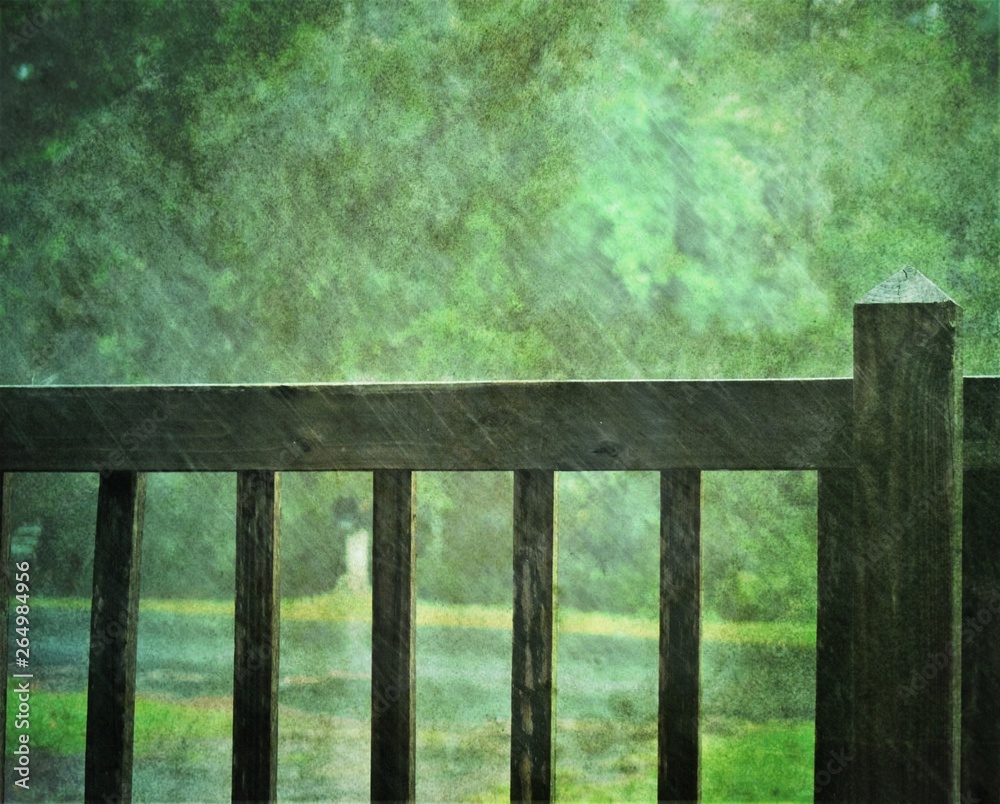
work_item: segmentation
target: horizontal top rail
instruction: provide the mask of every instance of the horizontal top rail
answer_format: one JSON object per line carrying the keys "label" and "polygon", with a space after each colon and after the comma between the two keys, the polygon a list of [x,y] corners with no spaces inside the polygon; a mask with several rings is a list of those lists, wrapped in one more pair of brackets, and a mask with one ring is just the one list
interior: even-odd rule
{"label": "horizontal top rail", "polygon": [[[444,470],[656,470],[680,468],[740,470],[847,468],[850,464],[852,432],[852,378],[839,379],[498,382],[454,383],[123,386],[17,386],[0,388],[0,471],[106,471],[362,470],[383,469]],[[965,412],[965,468],[1000,467],[1000,377],[968,377],[964,379]]]}

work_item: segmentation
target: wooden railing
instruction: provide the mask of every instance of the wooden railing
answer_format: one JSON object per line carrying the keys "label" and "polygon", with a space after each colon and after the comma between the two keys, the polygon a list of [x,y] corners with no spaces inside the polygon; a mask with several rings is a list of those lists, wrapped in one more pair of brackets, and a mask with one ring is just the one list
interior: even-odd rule
{"label": "wooden railing", "polygon": [[280,483],[282,471],[373,470],[371,799],[413,800],[415,792],[413,471],[502,470],[514,472],[513,640],[510,771],[511,800],[543,801],[553,796],[553,565],[555,472],[582,470],[655,470],[661,472],[658,796],[662,801],[699,798],[700,486],[702,470],[816,470],[819,476],[815,776],[817,800],[1000,801],[1000,639],[986,631],[1000,593],[1000,377],[962,377],[958,346],[960,308],[918,272],[905,268],[856,304],[854,379],[243,386],[11,387],[0,389],[0,463],[4,619],[10,592],[10,472],[100,472],[87,713],[85,796],[92,801],[130,799],[140,549],[146,472],[234,471],[238,474],[232,799],[274,800],[277,769]]}

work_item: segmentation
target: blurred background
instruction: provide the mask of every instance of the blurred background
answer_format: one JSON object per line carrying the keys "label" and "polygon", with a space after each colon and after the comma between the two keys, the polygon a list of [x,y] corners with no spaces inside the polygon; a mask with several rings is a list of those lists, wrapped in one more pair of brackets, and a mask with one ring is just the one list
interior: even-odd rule
{"label": "blurred background", "polygon": [[[852,302],[904,265],[915,265],[963,306],[965,373],[1000,373],[998,0],[643,0],[612,2],[428,3],[232,0],[0,0],[0,385],[850,376]],[[815,585],[815,475],[787,473],[707,473],[704,491],[703,787],[706,800],[811,800]],[[565,798],[648,799],[655,795],[657,477],[646,473],[559,476],[557,791]],[[502,800],[508,793],[511,554],[511,479],[504,475],[429,474],[418,477],[418,797]],[[135,789],[146,800],[228,799],[235,483],[229,475],[150,475],[142,572]],[[284,475],[281,797],[291,799],[367,798],[370,474],[288,474]],[[20,476],[15,479],[15,548],[31,558],[38,671],[38,787],[53,799],[80,799],[96,476]]]}

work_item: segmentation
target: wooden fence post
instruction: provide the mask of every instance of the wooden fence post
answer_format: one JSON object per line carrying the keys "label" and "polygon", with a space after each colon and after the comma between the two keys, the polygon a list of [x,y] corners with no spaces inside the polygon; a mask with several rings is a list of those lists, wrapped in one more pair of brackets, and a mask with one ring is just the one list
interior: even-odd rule
{"label": "wooden fence post", "polygon": [[660,482],[660,594],[658,726],[658,801],[700,801],[700,675],[701,487],[701,473],[697,470],[661,471]]}
{"label": "wooden fence post", "polygon": [[140,560],[145,494],[145,474],[126,471],[113,471],[100,479],[94,557],[86,734],[85,773],[85,800],[89,802],[127,802],[131,800],[134,721],[134,707]]}
{"label": "wooden fence post", "polygon": [[232,792],[232,801],[272,801],[276,800],[278,723],[280,512],[280,475],[274,471],[255,470],[237,472],[237,505]]}
{"label": "wooden fence post", "polygon": [[376,470],[373,474],[372,625],[371,740],[370,795],[372,801],[413,801],[415,797],[415,563],[413,474],[407,470]]}
{"label": "wooden fence post", "polygon": [[1000,470],[968,470],[964,475],[962,601],[963,626],[962,639],[962,801],[1000,802]]}
{"label": "wooden fence post", "polygon": [[855,459],[853,541],[855,569],[851,586],[841,591],[851,606],[850,648],[853,719],[848,725],[847,768],[853,798],[865,801],[957,801],[959,784],[961,516],[962,484],[962,380],[958,341],[961,312],[959,306],[918,271],[906,267],[863,297],[854,307],[854,443]]}
{"label": "wooden fence post", "polygon": [[511,801],[536,802],[552,800],[554,793],[553,744],[555,699],[553,686],[555,534],[556,510],[554,472],[542,470],[519,470],[514,473],[514,536],[513,577],[514,583],[512,645],[510,792]]}
{"label": "wooden fence post", "polygon": [[851,647],[854,612],[853,601],[844,591],[855,588],[856,551],[852,542],[853,493],[854,475],[850,469],[820,469],[817,474],[817,609],[814,780],[814,801],[844,801],[853,799],[850,766],[854,758],[850,744],[853,719],[852,658]]}

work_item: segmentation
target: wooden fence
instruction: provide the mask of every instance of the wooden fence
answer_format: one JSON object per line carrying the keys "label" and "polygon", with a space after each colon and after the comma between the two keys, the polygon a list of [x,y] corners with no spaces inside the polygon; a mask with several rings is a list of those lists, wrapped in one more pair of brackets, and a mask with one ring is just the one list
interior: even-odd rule
{"label": "wooden fence", "polygon": [[277,794],[280,475],[282,471],[373,470],[371,796],[374,801],[415,798],[413,471],[502,470],[514,472],[513,641],[510,770],[511,800],[547,800],[553,792],[553,608],[554,472],[584,470],[656,470],[661,476],[658,791],[660,800],[699,799],[700,484],[702,470],[816,470],[818,474],[818,604],[816,682],[815,791],[816,800],[1000,801],[1000,640],[988,624],[997,620],[1000,595],[1000,377],[963,377],[959,352],[960,308],[918,272],[905,268],[863,298],[854,309],[854,379],[330,385],[10,387],[0,389],[0,465],[4,620],[10,588],[10,472],[101,472],[94,561],[84,794],[89,801],[130,800],[139,570],[145,472],[235,471],[238,477],[232,799],[273,800]]}

